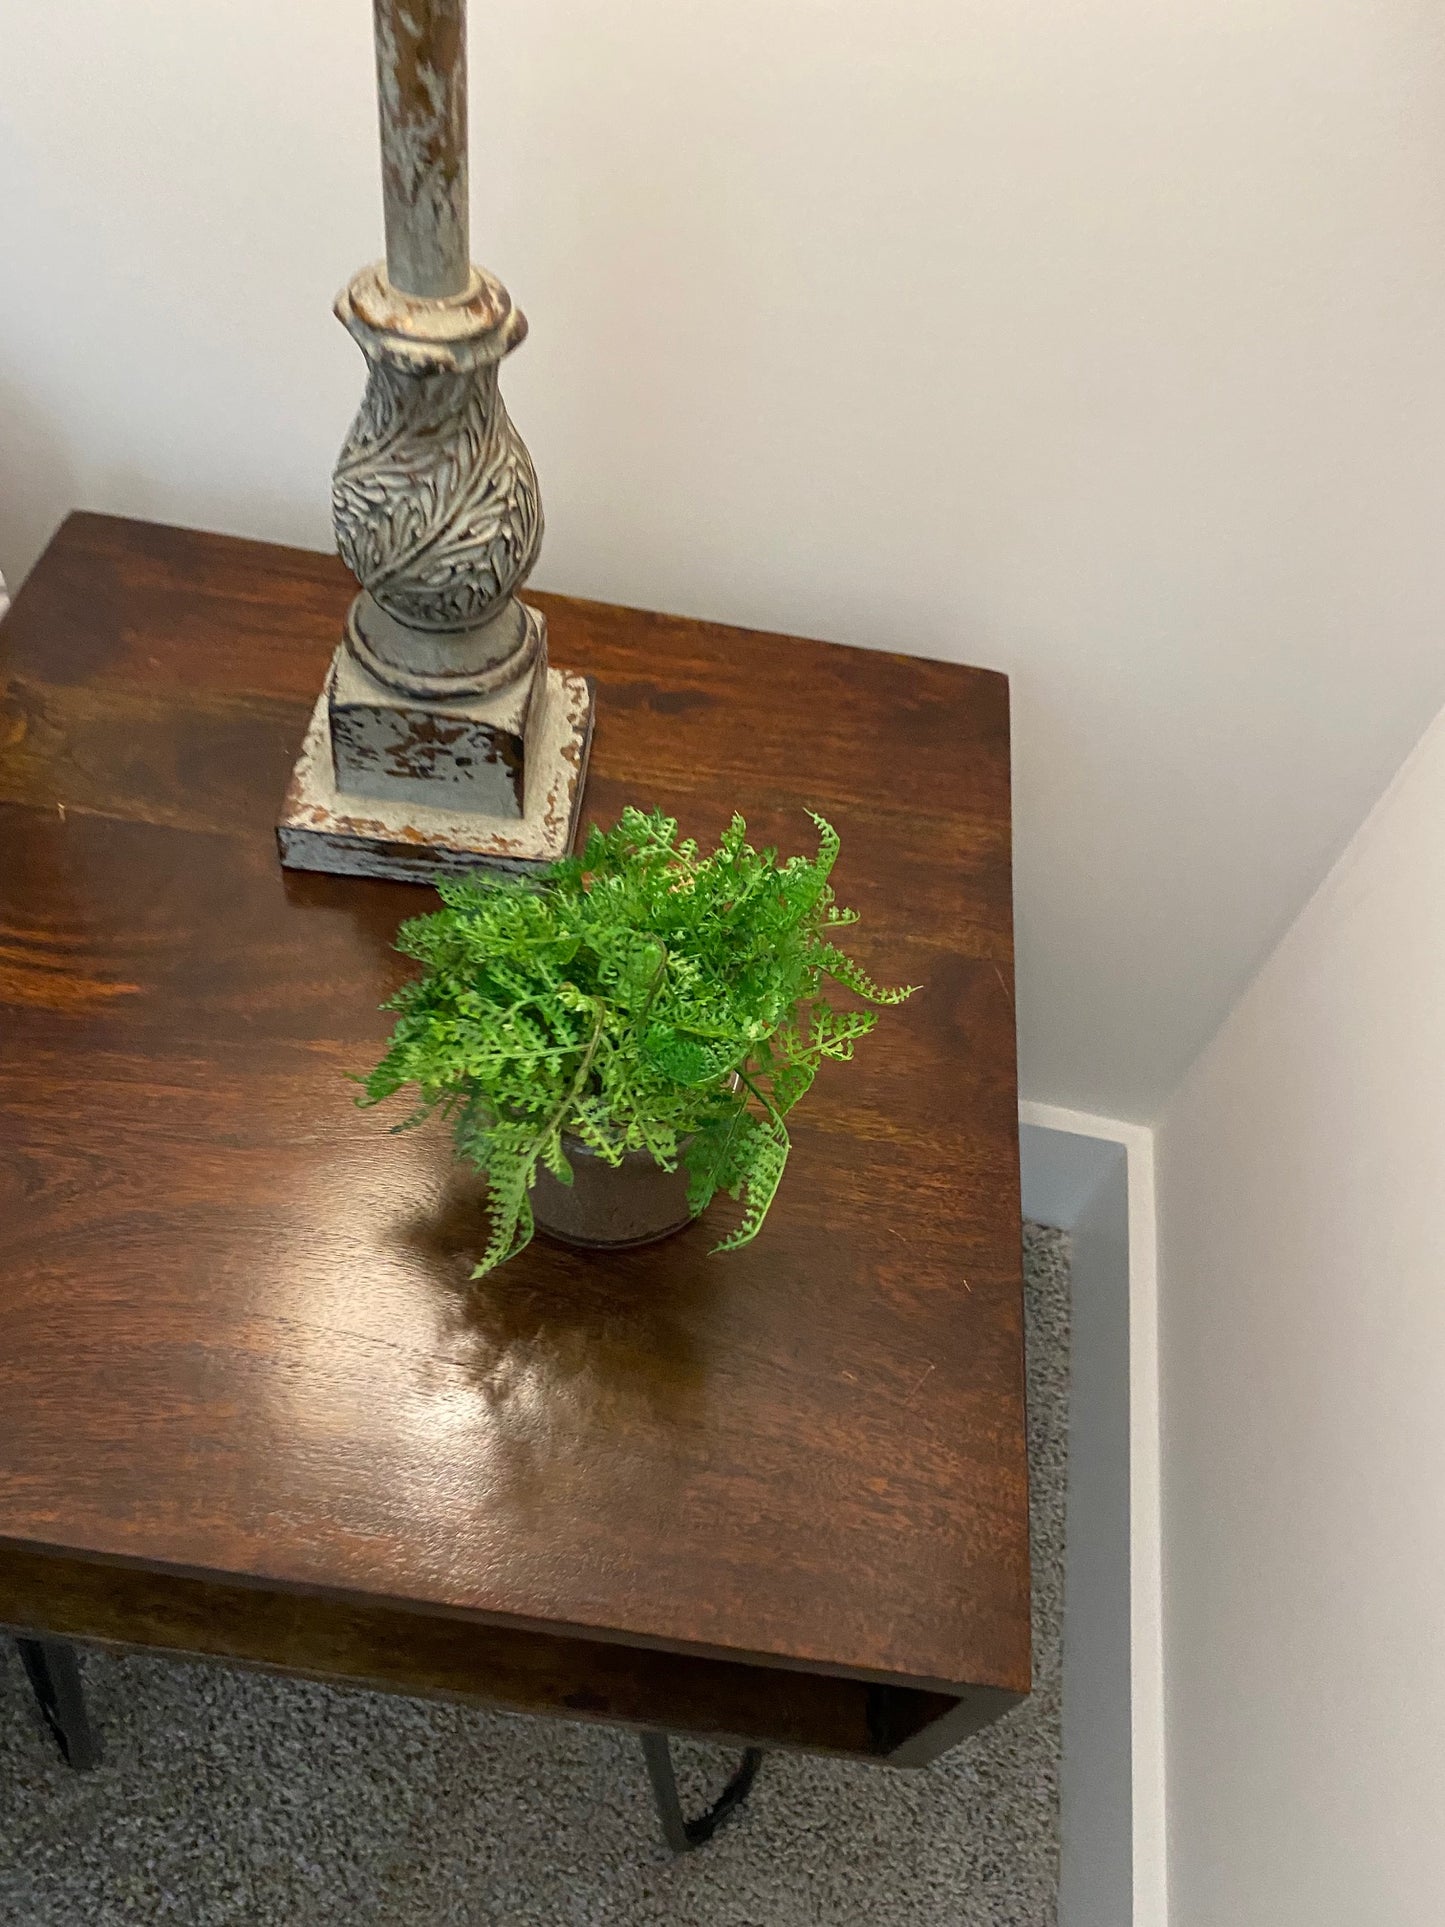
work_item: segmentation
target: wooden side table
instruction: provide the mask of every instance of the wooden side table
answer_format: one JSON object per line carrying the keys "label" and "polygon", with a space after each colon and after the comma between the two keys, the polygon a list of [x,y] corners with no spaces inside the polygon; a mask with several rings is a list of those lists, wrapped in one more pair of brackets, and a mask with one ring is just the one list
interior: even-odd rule
{"label": "wooden side table", "polygon": [[597,678],[600,711],[584,814],[610,821],[625,802],[662,807],[707,839],[740,807],[756,841],[809,847],[808,805],[840,828],[839,896],[864,913],[855,949],[877,976],[923,985],[844,1070],[827,1065],[797,1116],[791,1167],[763,1237],[739,1254],[715,1258],[710,1222],[644,1251],[599,1256],[537,1243],[482,1285],[467,1282],[481,1234],[477,1187],[438,1130],[397,1138],[354,1107],[347,1075],[372,1063],[390,1025],[378,1007],[409,968],[390,949],[397,924],[429,901],[415,886],[281,872],[271,829],[316,686],[345,611],[350,581],[332,557],[79,514],[68,520],[0,627],[0,1011],[0,1259],[7,1303],[0,1359],[0,1622],[30,1637],[159,1648],[520,1710],[911,1765],[928,1761],[1029,1690],[1029,1589],[1011,936],[1007,690],[997,674],[545,596],[555,660]]}

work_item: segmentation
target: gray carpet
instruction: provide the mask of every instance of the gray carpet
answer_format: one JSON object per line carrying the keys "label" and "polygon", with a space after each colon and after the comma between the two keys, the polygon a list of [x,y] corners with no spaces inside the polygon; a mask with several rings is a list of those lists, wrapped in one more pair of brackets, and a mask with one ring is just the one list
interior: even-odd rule
{"label": "gray carpet", "polygon": [[[169,1921],[192,1927],[472,1927],[621,1927],[1051,1927],[1055,1916],[1069,1305],[1067,1243],[1058,1233],[1026,1231],[1037,1689],[1026,1704],[928,1770],[908,1773],[795,1756],[769,1756],[747,1809],[703,1852],[671,1862],[660,1846],[637,1742],[615,1731],[500,1716],[145,1657],[87,1656],[85,1681],[107,1748],[107,1764],[86,1777],[65,1770],[33,1718],[13,1647],[0,1656],[0,1921],[7,1927],[133,1927]],[[730,1757],[692,1744],[678,1749],[685,1795],[716,1790]]]}

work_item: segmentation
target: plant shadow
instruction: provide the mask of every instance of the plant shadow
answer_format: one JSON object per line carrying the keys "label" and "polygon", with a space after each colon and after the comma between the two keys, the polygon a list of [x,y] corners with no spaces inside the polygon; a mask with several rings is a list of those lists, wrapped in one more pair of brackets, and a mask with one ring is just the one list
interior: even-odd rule
{"label": "plant shadow", "polygon": [[487,1223],[481,1178],[464,1166],[456,1165],[433,1206],[398,1223],[396,1237],[439,1286],[451,1335],[472,1377],[494,1408],[523,1402],[545,1422],[545,1410],[565,1410],[574,1428],[599,1423],[686,1428],[701,1415],[708,1384],[709,1338],[717,1289],[717,1262],[708,1256],[716,1233],[699,1222],[653,1245],[611,1252],[570,1248],[539,1233],[523,1251],[483,1279],[471,1275],[486,1242]]}

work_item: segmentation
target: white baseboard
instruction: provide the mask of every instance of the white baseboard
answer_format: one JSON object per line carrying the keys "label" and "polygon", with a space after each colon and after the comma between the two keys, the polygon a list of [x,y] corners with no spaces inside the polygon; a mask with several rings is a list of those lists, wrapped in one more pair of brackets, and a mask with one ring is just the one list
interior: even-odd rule
{"label": "white baseboard", "polygon": [[[1065,1881],[1061,1894],[1061,1927],[1167,1927],[1157,1300],[1157,1252],[1152,1129],[1130,1123],[1026,1101],[1020,1107],[1024,1215],[1076,1233],[1079,1257],[1101,1272],[1097,1288],[1108,1289],[1107,1269],[1127,1265],[1127,1276],[1115,1279],[1116,1289],[1127,1294],[1127,1385],[1109,1390],[1097,1371],[1089,1380],[1092,1397],[1128,1398],[1127,1465],[1129,1648],[1129,1919],[1108,1918],[1108,1842],[1096,1842],[1071,1854],[1066,1778]],[[1107,1438],[1110,1413],[1086,1415],[1091,1436]],[[1113,1224],[1127,1233],[1127,1256],[1111,1257],[1125,1240],[1108,1236]],[[1097,1505],[1102,1473],[1092,1464],[1087,1469]],[[1066,1629],[1066,1696],[1069,1675]]]}

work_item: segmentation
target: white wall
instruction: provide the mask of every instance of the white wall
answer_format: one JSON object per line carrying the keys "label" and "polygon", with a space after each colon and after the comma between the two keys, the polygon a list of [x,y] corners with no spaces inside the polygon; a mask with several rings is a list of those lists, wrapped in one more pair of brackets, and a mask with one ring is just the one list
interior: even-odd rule
{"label": "white wall", "polygon": [[1440,1927],[1445,1776],[1445,889],[1445,716],[1441,717],[1179,1091],[1158,1134],[1163,1364],[1165,1639],[1173,1927]]}
{"label": "white wall", "polygon": [[[1015,676],[1022,1069],[1025,1093],[1124,1117],[1149,1117],[1445,693],[1438,615],[1445,597],[1445,83],[1438,9],[1412,0],[779,0],[544,0],[512,9],[474,0],[475,244],[529,310],[535,332],[508,371],[508,391],[541,471],[551,526],[538,581],[560,589],[1001,666]],[[75,502],[325,546],[328,468],[360,391],[360,359],[327,310],[336,285],[380,249],[367,13],[363,0],[0,0],[0,567],[22,573],[60,513]]]}

